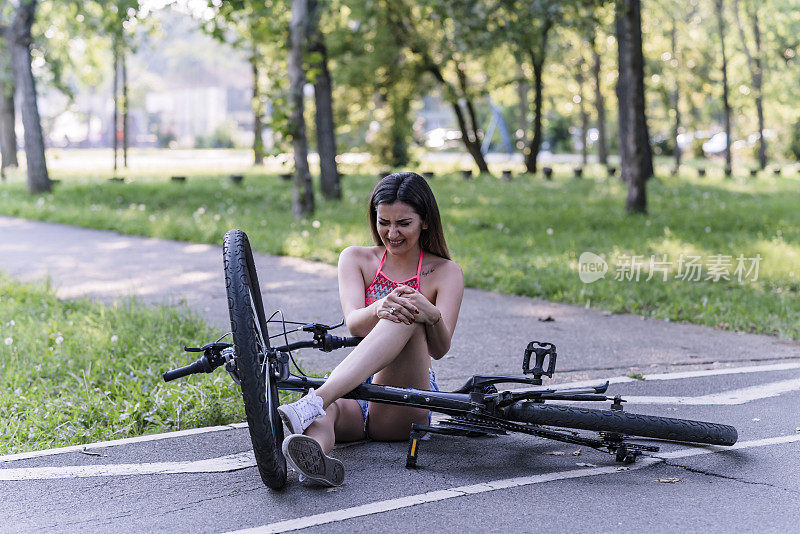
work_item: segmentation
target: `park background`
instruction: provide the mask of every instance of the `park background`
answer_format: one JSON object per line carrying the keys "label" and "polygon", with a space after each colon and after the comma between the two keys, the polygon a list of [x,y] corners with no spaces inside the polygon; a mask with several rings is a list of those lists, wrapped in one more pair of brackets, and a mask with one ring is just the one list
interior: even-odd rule
{"label": "park background", "polygon": [[[798,210],[800,135],[799,83],[800,11],[791,0],[599,1],[256,1],[13,1],[0,6],[0,133],[3,179],[0,185],[0,214],[217,245],[228,228],[243,227],[258,251],[335,263],[343,246],[369,243],[365,202],[377,178],[397,169],[425,172],[439,200],[450,248],[469,286],[626,313],[796,339],[800,338],[800,216]],[[3,275],[0,305],[3,449],[12,452],[242,419],[233,386],[205,376],[166,389],[153,378],[186,360],[178,345],[215,335],[191,310],[172,307],[151,308],[130,299],[114,305],[57,299],[46,285],[22,285]],[[588,285],[579,278],[581,253],[597,253],[610,267],[605,277]],[[737,277],[737,259],[758,259],[758,271]],[[687,277],[686,261],[692,257],[700,270]]]}

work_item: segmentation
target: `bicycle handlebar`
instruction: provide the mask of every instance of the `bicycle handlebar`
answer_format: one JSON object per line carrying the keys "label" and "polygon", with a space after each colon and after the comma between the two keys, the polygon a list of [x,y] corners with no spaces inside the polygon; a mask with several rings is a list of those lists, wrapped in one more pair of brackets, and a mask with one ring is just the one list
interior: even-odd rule
{"label": "bicycle handlebar", "polygon": [[204,354],[197,360],[189,365],[168,371],[163,374],[164,381],[167,382],[193,374],[203,372],[210,373],[214,370],[208,361],[208,360]]}
{"label": "bicycle handlebar", "polygon": [[303,348],[316,348],[324,352],[328,352],[345,347],[354,347],[364,338],[358,337],[343,337],[333,336],[329,334],[325,334],[321,340],[316,339],[307,341],[300,341],[287,344],[282,346],[274,347],[277,352],[286,352]]}
{"label": "bicycle handlebar", "polygon": [[[203,355],[194,362],[186,366],[167,371],[163,375],[163,380],[167,382],[193,374],[200,373],[210,373],[225,362],[214,349],[223,349],[232,345],[228,343],[214,343],[201,348],[184,347],[184,351],[191,352],[205,351]],[[315,336],[314,340],[297,342],[274,348],[275,352],[285,352],[302,348],[315,348],[327,352],[340,348],[356,346],[363,338],[357,337],[338,337],[326,333],[322,336]]]}

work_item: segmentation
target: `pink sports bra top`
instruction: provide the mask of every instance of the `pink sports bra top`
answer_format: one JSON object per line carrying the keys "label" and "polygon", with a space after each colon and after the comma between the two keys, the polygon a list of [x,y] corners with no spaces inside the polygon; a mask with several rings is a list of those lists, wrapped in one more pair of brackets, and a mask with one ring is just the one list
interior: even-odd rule
{"label": "pink sports bra top", "polygon": [[392,280],[385,275],[382,270],[386,255],[386,251],[384,251],[379,267],[373,280],[366,289],[365,294],[365,304],[369,305],[383,298],[400,285],[405,285],[417,290],[420,290],[420,278],[423,253],[421,249],[418,265],[417,274],[413,277],[405,281],[399,283]]}

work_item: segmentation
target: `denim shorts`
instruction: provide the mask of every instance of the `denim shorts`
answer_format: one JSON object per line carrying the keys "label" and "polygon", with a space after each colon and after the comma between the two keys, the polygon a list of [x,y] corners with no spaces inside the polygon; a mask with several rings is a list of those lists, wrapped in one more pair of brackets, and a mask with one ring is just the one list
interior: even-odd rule
{"label": "denim shorts", "polygon": [[[366,430],[367,425],[369,406],[369,402],[365,400],[357,400],[360,406],[364,423],[364,427]],[[430,390],[433,391],[440,391],[438,385],[436,378],[435,372],[429,368]],[[364,383],[371,384],[373,377],[369,377]],[[429,412],[429,423],[430,425],[431,416]]]}

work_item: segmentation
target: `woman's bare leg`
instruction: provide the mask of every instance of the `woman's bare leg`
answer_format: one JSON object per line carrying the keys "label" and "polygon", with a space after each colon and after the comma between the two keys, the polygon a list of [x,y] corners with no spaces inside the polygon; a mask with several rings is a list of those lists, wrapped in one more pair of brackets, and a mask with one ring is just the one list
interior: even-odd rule
{"label": "woman's bare leg", "polygon": [[362,413],[360,405],[354,399],[339,399],[326,408],[326,415],[316,420],[305,430],[304,434],[313,438],[319,443],[326,455],[333,449],[335,442],[345,442],[361,440],[366,437]]}
{"label": "woman's bare leg", "polygon": [[421,323],[405,324],[382,319],[373,329],[332,372],[323,385],[316,391],[316,395],[323,399],[323,408],[326,409],[335,401],[352,390],[371,376],[391,363],[403,350],[415,333],[424,335],[424,328]]}
{"label": "woman's bare leg", "polygon": [[[425,390],[430,389],[430,377],[429,373],[430,361],[424,328],[414,333],[397,357],[375,375],[372,383],[400,387],[408,387]],[[370,403],[368,430],[370,438],[381,441],[388,441],[407,440],[409,435],[412,423],[428,424],[429,411],[425,409],[377,403]]]}

